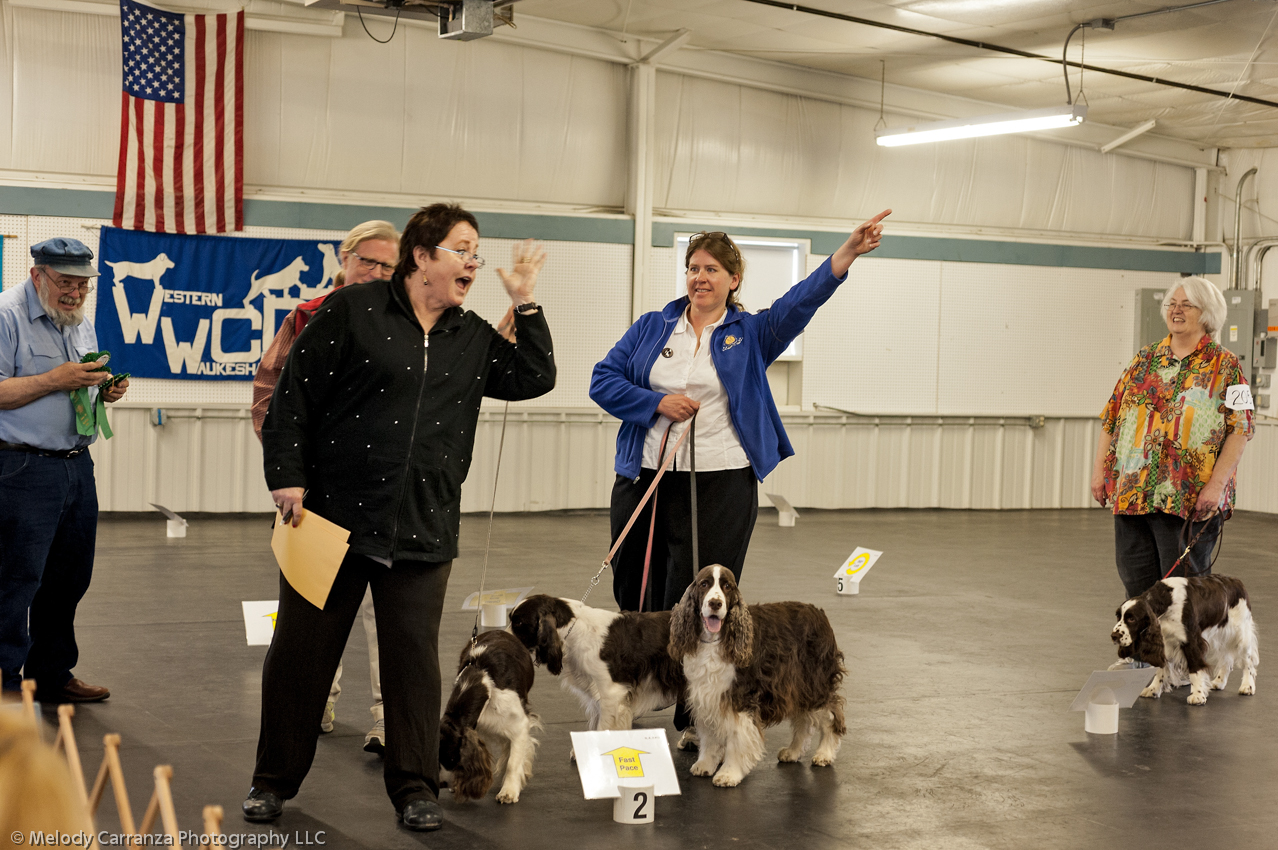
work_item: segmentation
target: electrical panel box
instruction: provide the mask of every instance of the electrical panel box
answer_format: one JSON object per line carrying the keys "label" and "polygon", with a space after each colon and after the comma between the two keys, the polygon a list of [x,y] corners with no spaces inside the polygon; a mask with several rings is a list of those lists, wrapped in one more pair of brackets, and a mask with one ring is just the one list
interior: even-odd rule
{"label": "electrical panel box", "polygon": [[1227,289],[1222,292],[1227,306],[1227,313],[1225,322],[1217,335],[1217,341],[1237,356],[1244,375],[1252,377],[1255,371],[1254,342],[1257,330],[1256,323],[1257,313],[1260,309],[1260,294],[1259,290]]}
{"label": "electrical panel box", "polygon": [[1142,288],[1135,291],[1134,331],[1135,353],[1147,346],[1160,341],[1168,335],[1166,323],[1161,313],[1161,306],[1167,289]]}
{"label": "electrical panel box", "polygon": [[[1278,336],[1258,334],[1254,347],[1255,354],[1254,365],[1255,369],[1273,369],[1278,368]],[[1261,311],[1260,316],[1265,316],[1265,311]]]}

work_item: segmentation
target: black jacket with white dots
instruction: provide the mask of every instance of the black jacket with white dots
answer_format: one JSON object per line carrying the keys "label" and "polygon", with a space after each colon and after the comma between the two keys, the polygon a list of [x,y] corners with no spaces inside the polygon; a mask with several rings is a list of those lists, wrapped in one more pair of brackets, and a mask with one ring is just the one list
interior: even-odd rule
{"label": "black jacket with white dots", "polygon": [[262,428],[265,477],[269,488],[308,487],[305,507],[349,530],[351,553],[395,560],[441,562],[456,558],[461,488],[471,463],[481,397],[525,401],[552,390],[557,375],[544,311],[515,317],[517,345],[509,342],[481,317],[460,308],[448,309],[426,336],[415,316],[399,275],[390,280],[345,287],[329,296],[295,342],[277,385]]}

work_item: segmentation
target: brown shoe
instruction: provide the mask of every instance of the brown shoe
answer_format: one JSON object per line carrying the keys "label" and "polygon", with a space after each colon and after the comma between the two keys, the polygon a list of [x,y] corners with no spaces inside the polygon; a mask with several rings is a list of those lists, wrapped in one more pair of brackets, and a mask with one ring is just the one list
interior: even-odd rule
{"label": "brown shoe", "polygon": [[90,685],[77,678],[72,678],[58,691],[51,693],[40,691],[36,696],[40,702],[55,703],[74,703],[95,702],[107,699],[111,694],[106,687]]}

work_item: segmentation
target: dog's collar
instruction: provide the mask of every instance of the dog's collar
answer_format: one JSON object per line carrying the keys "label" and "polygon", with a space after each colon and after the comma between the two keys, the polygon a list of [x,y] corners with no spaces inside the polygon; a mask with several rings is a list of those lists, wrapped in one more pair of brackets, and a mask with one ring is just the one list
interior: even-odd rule
{"label": "dog's collar", "polygon": [[713,640],[706,640],[704,636],[699,636],[699,641],[704,644],[716,644],[721,642],[721,635],[716,635]]}
{"label": "dog's collar", "polygon": [[574,629],[576,625],[580,618],[575,615],[572,621],[567,632],[564,636],[562,640],[566,644]]}

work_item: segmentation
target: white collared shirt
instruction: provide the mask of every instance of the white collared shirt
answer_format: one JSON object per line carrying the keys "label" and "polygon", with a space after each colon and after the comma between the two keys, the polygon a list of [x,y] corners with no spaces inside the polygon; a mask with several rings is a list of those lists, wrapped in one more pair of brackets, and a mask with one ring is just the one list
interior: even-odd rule
{"label": "white collared shirt", "polygon": [[[727,393],[717,374],[710,352],[712,332],[722,324],[727,313],[702,329],[699,349],[696,335],[685,311],[680,317],[663,351],[650,370],[649,383],[653,390],[665,394],[682,394],[700,403],[696,424],[696,471],[717,471],[749,467],[749,461],[731,420]],[[672,420],[661,415],[655,426],[649,430],[645,440],[642,463],[643,468],[657,469],[662,437]],[[688,446],[685,441],[672,465],[672,469],[686,470],[690,468]],[[667,442],[667,454],[688,426],[687,421],[674,424]]]}

